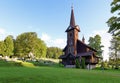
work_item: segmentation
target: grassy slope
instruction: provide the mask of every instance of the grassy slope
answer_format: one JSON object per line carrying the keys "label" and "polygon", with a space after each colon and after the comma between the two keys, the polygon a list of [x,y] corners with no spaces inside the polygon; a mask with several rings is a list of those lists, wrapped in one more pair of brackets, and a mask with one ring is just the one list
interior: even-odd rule
{"label": "grassy slope", "polygon": [[103,72],[99,70],[92,70],[88,71],[90,70],[73,69],[60,68],[50,67],[38,67],[34,68],[20,67],[0,67],[0,83],[120,83],[120,71],[109,71],[107,70]]}

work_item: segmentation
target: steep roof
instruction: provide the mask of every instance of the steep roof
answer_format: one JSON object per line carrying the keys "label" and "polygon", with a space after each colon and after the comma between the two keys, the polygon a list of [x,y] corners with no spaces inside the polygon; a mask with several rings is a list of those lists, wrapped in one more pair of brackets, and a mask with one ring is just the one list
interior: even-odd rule
{"label": "steep roof", "polygon": [[[83,47],[88,48],[93,51],[97,52],[98,51],[93,48],[89,46],[80,40],[77,40],[77,51],[81,49],[83,49]],[[64,49],[63,48],[63,52],[65,52],[68,46],[66,45]],[[82,46],[82,47],[81,48],[81,46]]]}
{"label": "steep roof", "polygon": [[75,20],[73,8],[72,6],[71,14],[70,25],[71,26],[75,26]]}
{"label": "steep roof", "polygon": [[93,53],[95,52],[91,51],[90,52],[78,53],[76,57],[83,56],[89,56],[93,55]]}
{"label": "steep roof", "polygon": [[77,51],[81,48],[81,44],[83,47],[86,47],[93,51],[97,52],[98,51],[84,43],[80,40],[77,40]]}
{"label": "steep roof", "polygon": [[88,51],[90,52],[78,53],[76,57],[79,57],[90,56],[94,55],[96,58],[102,58],[100,56],[96,56],[93,51]]}

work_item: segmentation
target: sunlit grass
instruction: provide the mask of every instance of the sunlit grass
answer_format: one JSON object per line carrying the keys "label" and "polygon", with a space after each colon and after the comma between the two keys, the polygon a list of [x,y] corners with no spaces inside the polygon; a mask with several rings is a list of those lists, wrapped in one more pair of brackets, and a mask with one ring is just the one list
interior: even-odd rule
{"label": "sunlit grass", "polygon": [[14,61],[8,61],[0,60],[0,67],[35,67],[34,64],[28,62],[18,61],[20,60]]}
{"label": "sunlit grass", "polygon": [[95,70],[89,70],[91,71],[87,70],[77,69],[59,68],[57,67],[58,68],[52,67],[37,67],[33,68],[29,67],[1,67],[0,70],[0,83],[120,83],[120,71],[113,71],[105,70],[107,71]]}
{"label": "sunlit grass", "polygon": [[120,83],[120,70],[93,70],[79,69],[65,68],[57,67],[59,66],[55,67],[40,66],[38,67],[37,65],[37,67],[33,65],[33,63],[19,61],[13,62],[0,61],[0,83]]}

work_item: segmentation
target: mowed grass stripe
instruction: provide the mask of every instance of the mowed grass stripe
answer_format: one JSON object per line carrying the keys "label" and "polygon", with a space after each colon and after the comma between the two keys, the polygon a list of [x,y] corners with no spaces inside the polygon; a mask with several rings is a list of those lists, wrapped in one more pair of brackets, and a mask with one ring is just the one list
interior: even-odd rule
{"label": "mowed grass stripe", "polygon": [[34,68],[20,67],[0,67],[0,83],[120,83],[120,77],[119,75],[120,71],[115,71],[113,72],[108,70],[104,71],[96,70],[91,70],[89,71],[90,70],[75,69],[61,68],[57,67],[59,68],[51,67],[38,67]]}

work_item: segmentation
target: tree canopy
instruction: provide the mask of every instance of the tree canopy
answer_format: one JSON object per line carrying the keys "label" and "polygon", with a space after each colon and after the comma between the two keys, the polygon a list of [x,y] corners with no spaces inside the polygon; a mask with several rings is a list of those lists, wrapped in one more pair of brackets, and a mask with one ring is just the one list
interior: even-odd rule
{"label": "tree canopy", "polygon": [[25,56],[29,54],[31,52],[35,55],[33,56],[40,57],[45,57],[46,55],[46,46],[44,42],[40,39],[38,38],[36,33],[34,32],[26,32],[28,33],[23,33],[18,36],[17,37],[15,43],[15,55],[21,57]]}
{"label": "tree canopy", "polygon": [[88,42],[90,43],[88,45],[97,50],[97,54],[98,56],[102,56],[102,50],[103,52],[102,47],[103,47],[105,46],[101,45],[101,39],[100,35],[95,35],[94,37],[90,37]]}
{"label": "tree canopy", "polygon": [[48,46],[47,51],[46,57],[48,58],[52,58],[56,59],[61,55],[63,54],[62,49],[61,49],[57,47],[49,47]]}
{"label": "tree canopy", "polygon": [[114,36],[111,41],[111,46],[109,47],[110,51],[110,55],[109,58],[112,63],[110,64],[114,64],[117,69],[118,67],[118,66],[120,58],[120,37],[118,37]]}
{"label": "tree canopy", "polygon": [[5,46],[4,41],[0,41],[0,55],[4,56],[5,54],[5,50],[6,50]]}
{"label": "tree canopy", "polygon": [[14,54],[13,50],[14,52],[14,45],[13,36],[10,35],[6,37],[4,41],[5,50],[5,54],[6,56],[10,56]]}
{"label": "tree canopy", "polygon": [[14,56],[22,58],[23,57],[27,58],[27,57],[31,58],[28,56],[32,54],[33,57],[40,58],[42,57],[51,58],[57,59],[59,56],[63,54],[62,49],[61,49],[57,47],[47,47],[45,43],[39,38],[38,38],[36,33],[34,32],[26,32],[24,33],[23,33],[17,36],[16,39],[12,39],[14,38],[10,35],[6,37],[4,41],[0,41],[0,55],[5,56],[9,56],[14,55]]}
{"label": "tree canopy", "polygon": [[3,56],[9,56],[14,55],[14,43],[13,36],[10,35],[8,36],[3,40],[5,41],[0,41],[0,54]]}
{"label": "tree canopy", "polygon": [[109,19],[107,22],[108,26],[110,27],[108,32],[114,35],[115,36],[120,36],[120,0],[113,0],[111,4],[112,8],[111,6],[111,13],[117,13],[116,17],[115,15],[110,18]]}

